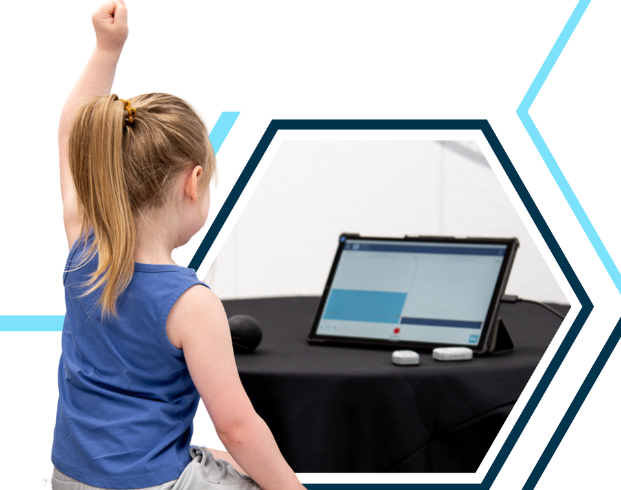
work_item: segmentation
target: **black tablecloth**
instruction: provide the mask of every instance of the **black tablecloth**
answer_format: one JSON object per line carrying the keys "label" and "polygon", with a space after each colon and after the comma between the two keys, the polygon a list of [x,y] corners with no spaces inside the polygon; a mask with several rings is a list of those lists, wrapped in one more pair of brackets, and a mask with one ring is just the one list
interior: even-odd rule
{"label": "black tablecloth", "polygon": [[223,301],[228,315],[245,314],[253,316],[263,327],[263,341],[253,354],[237,354],[236,359],[242,382],[257,412],[270,427],[285,458],[296,472],[474,472],[477,468],[562,321],[540,306],[524,303],[501,305],[501,315],[515,344],[515,351],[490,357],[478,357],[468,362],[444,363],[433,360],[430,353],[422,353],[420,366],[397,366],[391,363],[391,351],[365,348],[308,345],[305,340],[314,318],[319,299],[314,297],[298,297]]}

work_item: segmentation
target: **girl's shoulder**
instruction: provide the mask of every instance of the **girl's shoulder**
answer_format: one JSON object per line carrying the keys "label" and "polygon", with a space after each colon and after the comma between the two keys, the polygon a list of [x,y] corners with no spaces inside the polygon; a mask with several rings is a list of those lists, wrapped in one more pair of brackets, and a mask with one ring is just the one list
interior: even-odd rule
{"label": "girl's shoulder", "polygon": [[[226,319],[224,308],[218,296],[204,283],[200,283],[188,288],[179,296],[170,309],[166,321],[166,333],[169,340],[176,348],[181,349],[185,338],[190,338],[196,334],[195,330],[201,330],[206,325],[217,328],[222,324],[222,318]],[[202,285],[208,287],[200,287]]]}

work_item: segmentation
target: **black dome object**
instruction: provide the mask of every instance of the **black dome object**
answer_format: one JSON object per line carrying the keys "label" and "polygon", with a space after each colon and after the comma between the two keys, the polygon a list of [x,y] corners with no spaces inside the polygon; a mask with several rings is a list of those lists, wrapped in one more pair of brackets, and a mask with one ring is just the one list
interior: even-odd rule
{"label": "black dome object", "polygon": [[258,346],[262,339],[262,330],[257,320],[250,316],[246,315],[234,315],[228,319],[235,353],[248,353],[253,351]]}

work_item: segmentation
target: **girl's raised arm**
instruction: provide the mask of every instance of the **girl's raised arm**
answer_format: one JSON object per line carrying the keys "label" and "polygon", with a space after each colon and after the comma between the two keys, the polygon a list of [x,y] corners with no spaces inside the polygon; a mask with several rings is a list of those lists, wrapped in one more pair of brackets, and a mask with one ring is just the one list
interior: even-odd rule
{"label": "girl's raised arm", "polygon": [[128,34],[127,19],[127,10],[123,0],[112,0],[101,6],[93,13],[92,18],[97,40],[96,46],[86,66],[65,103],[61,115],[59,126],[59,150],[61,189],[63,204],[63,217],[69,248],[79,236],[82,224],[78,210],[76,197],[68,160],[68,139],[71,129],[75,112],[89,95],[106,95],[110,93],[115,74],[116,66]]}

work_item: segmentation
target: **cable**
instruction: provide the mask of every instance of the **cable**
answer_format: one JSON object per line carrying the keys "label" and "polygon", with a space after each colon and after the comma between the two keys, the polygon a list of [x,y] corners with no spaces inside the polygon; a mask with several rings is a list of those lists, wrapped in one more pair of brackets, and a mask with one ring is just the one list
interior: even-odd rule
{"label": "cable", "polygon": [[521,298],[516,295],[503,295],[500,301],[507,303],[526,302],[538,305],[546,309],[558,317],[564,320],[565,316],[555,309],[544,303],[538,301],[527,299]]}

